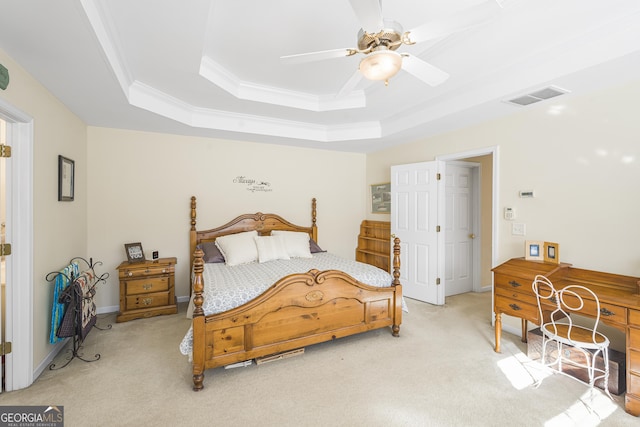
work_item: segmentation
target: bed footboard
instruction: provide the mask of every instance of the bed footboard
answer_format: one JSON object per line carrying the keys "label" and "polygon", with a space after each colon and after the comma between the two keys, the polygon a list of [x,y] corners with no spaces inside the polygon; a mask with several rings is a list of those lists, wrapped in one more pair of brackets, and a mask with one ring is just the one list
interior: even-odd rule
{"label": "bed footboard", "polygon": [[373,287],[359,282],[347,274],[337,270],[312,270],[306,273],[289,275],[278,281],[259,297],[237,308],[218,314],[205,316],[202,309],[203,299],[203,251],[195,250],[193,289],[194,293],[193,330],[193,388],[197,391],[203,388],[204,370],[270,355],[375,329],[390,327],[394,336],[398,336],[402,317],[402,288],[399,281],[399,238],[394,243],[394,279],[392,287]]}

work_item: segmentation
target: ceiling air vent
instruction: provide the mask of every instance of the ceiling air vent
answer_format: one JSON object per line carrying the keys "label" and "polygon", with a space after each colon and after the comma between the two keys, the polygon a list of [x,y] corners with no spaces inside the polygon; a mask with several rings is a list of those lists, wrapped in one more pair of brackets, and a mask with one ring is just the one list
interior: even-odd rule
{"label": "ceiling air vent", "polygon": [[569,91],[555,87],[549,86],[551,87],[544,88],[506,101],[506,102],[522,106],[525,106],[562,95]]}

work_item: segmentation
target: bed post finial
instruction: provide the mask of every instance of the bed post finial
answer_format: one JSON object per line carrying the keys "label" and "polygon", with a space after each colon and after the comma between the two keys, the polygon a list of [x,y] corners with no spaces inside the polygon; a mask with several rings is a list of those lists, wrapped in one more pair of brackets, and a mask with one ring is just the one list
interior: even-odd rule
{"label": "bed post finial", "polygon": [[394,242],[393,249],[393,278],[394,276],[393,285],[395,286],[400,284],[400,240],[398,237],[395,237],[393,241]]}
{"label": "bed post finial", "polygon": [[317,211],[317,207],[316,198],[312,198],[312,226],[316,227]]}
{"label": "bed post finial", "polygon": [[191,231],[195,231],[196,229],[196,197],[192,195],[191,200]]}

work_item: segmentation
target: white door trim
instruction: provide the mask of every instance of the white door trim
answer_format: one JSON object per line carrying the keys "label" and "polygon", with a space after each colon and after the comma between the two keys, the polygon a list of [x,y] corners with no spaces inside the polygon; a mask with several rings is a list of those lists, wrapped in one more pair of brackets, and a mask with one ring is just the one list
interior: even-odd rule
{"label": "white door trim", "polygon": [[7,208],[7,242],[12,243],[12,254],[7,258],[6,321],[6,339],[12,342],[12,351],[5,359],[5,384],[7,392],[27,387],[33,383],[33,118],[0,99],[0,115],[7,123],[8,142],[12,147],[12,159],[7,164],[6,190]]}

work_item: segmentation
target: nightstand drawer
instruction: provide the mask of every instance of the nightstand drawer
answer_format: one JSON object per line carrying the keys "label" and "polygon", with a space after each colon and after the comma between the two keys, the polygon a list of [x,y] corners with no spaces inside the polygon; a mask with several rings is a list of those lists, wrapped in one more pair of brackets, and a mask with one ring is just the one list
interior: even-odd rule
{"label": "nightstand drawer", "polygon": [[148,265],[148,264],[144,267],[139,267],[141,268],[134,267],[123,269],[119,272],[120,279],[134,278],[139,277],[147,277],[149,276],[166,274],[174,271],[174,265]]}
{"label": "nightstand drawer", "polygon": [[143,279],[130,280],[124,281],[126,288],[126,295],[133,295],[145,293],[151,293],[163,291],[167,291],[169,287],[169,276],[164,277],[142,278]]}
{"label": "nightstand drawer", "polygon": [[157,293],[153,293],[134,296],[128,296],[126,299],[126,307],[128,310],[133,309],[148,308],[162,306],[169,304],[169,292],[161,292]]}

